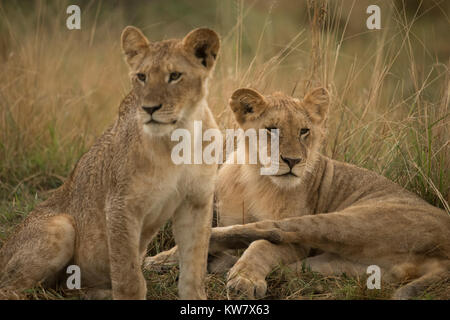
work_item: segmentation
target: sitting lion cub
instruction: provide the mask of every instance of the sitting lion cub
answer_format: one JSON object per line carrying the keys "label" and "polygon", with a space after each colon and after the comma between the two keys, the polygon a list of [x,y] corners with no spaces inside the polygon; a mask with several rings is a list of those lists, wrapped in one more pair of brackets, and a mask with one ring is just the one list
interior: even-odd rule
{"label": "sitting lion cub", "polygon": [[171,131],[181,128],[192,132],[194,120],[202,121],[204,131],[217,126],[206,102],[207,82],[214,67],[220,44],[219,36],[213,31],[205,28],[193,30],[182,40],[175,39],[152,43],[135,27],[125,27],[121,37],[123,53],[131,71],[132,90],[121,103],[117,120],[80,159],[67,181],[29,215],[0,251],[0,290],[15,291],[33,287],[38,284],[53,282],[61,274],[65,274],[67,265],[78,265],[81,271],[81,286],[87,289],[90,298],[141,299],[146,299],[146,284],[141,267],[149,242],[167,220],[173,217],[173,231],[180,250],[181,271],[179,279],[179,297],[185,299],[206,299],[203,282],[205,272],[212,214],[212,206],[216,165],[175,165],[171,159],[171,149],[177,143],[171,141]]}
{"label": "sitting lion cub", "polygon": [[[234,263],[229,273],[227,286],[229,297],[242,294],[250,298],[260,298],[265,295],[267,287],[265,279],[269,272],[281,262],[301,269],[303,265],[310,266],[312,270],[326,275],[337,274],[359,275],[366,274],[367,266],[376,265],[381,268],[381,281],[410,281],[394,293],[394,298],[403,299],[418,296],[430,283],[450,277],[450,216],[444,211],[433,206],[384,177],[368,170],[327,158],[319,153],[324,137],[324,120],[328,112],[329,96],[325,89],[319,88],[311,92],[301,101],[279,93],[266,97],[251,89],[239,89],[231,96],[230,105],[241,128],[267,129],[273,135],[273,129],[279,129],[279,147],[278,172],[270,176],[260,175],[260,165],[242,165],[226,163],[220,170],[216,190],[218,220],[220,227],[212,229],[209,253],[215,257],[209,264],[217,267],[218,261]],[[152,265],[176,255],[176,248],[155,257],[147,258],[146,265]],[[245,247],[248,247],[236,263],[222,251],[232,248]]]}

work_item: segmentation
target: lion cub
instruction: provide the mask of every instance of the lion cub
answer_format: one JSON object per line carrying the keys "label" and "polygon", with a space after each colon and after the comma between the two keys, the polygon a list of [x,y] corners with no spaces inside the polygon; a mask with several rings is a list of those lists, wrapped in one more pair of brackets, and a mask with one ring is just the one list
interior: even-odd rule
{"label": "lion cub", "polygon": [[417,296],[431,283],[450,277],[450,216],[444,211],[433,206],[384,177],[368,170],[349,164],[330,159],[319,153],[325,137],[324,123],[329,107],[329,94],[324,88],[318,88],[311,92],[301,101],[280,93],[264,96],[252,89],[239,89],[232,95],[230,105],[241,128],[279,128],[279,145],[279,171],[271,176],[260,176],[258,165],[226,165],[220,169],[216,191],[218,200],[217,204],[221,225],[226,227],[214,229],[211,238],[211,252],[230,242],[235,244],[239,238],[260,240],[253,241],[229,272],[227,285],[229,294],[243,293],[249,297],[264,297],[266,290],[265,276],[279,263],[288,264],[300,269],[305,265],[317,272],[327,275],[332,275],[344,273],[357,276],[366,274],[368,266],[375,265],[381,267],[381,281],[404,283],[394,294],[394,298],[403,299]]}
{"label": "lion cub", "polygon": [[194,120],[202,121],[204,131],[217,126],[206,102],[208,80],[214,67],[220,44],[219,36],[213,31],[205,28],[193,30],[181,40],[175,39],[151,43],[137,28],[129,26],[124,29],[121,38],[122,49],[131,72],[132,90],[121,103],[117,120],[80,159],[66,182],[32,212],[0,250],[0,290],[15,291],[32,287],[40,283],[49,283],[65,272],[69,264],[80,266],[82,287],[87,289],[90,298],[111,297],[115,299],[146,299],[146,284],[141,267],[149,242],[167,220],[172,218],[174,235],[180,251],[179,297],[185,299],[206,299],[203,285],[211,224],[214,181],[217,165],[175,165],[171,159],[171,149],[177,143],[170,140],[172,131],[179,128],[192,132]]}
{"label": "lion cub", "polygon": [[[240,127],[244,129],[267,129],[267,134],[274,134],[273,129],[279,129],[279,157],[271,160],[279,164],[279,171],[269,176],[260,174],[260,165],[225,163],[219,171],[215,193],[219,227],[212,230],[209,253],[211,254],[209,268],[230,267],[227,285],[229,297],[243,295],[249,298],[263,298],[267,290],[266,277],[280,262],[301,270],[306,265],[314,271],[327,275],[344,273],[357,276],[366,274],[368,266],[376,265],[381,268],[381,281],[404,283],[394,294],[394,298],[403,299],[418,296],[429,284],[450,277],[450,216],[444,211],[433,206],[384,177],[365,169],[327,158],[319,153],[325,137],[324,121],[328,113],[329,97],[328,92],[322,88],[315,89],[300,100],[278,93],[265,96],[254,90],[245,88],[234,92],[230,100],[230,106]],[[146,260],[147,267],[177,260],[177,246],[173,249]],[[224,249],[247,248],[239,259],[225,253]]]}

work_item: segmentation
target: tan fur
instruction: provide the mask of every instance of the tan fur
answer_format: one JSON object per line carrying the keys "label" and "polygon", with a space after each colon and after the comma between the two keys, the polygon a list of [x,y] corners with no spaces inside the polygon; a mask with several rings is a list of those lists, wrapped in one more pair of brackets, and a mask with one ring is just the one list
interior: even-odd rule
{"label": "tan fur", "polygon": [[[120,105],[118,119],[81,158],[65,183],[46,201],[37,206],[0,250],[0,292],[19,291],[52,280],[65,271],[67,264],[77,264],[81,270],[81,286],[91,290],[90,298],[105,298],[111,288],[113,299],[146,299],[146,284],[140,267],[150,241],[164,223],[172,217],[174,235],[180,250],[181,271],[179,281],[179,297],[186,299],[206,298],[203,284],[209,240],[212,203],[216,165],[175,165],[171,159],[171,149],[177,143],[170,140],[170,133],[179,127],[193,132],[193,120],[202,120],[204,130],[217,127],[206,102],[207,83],[214,66],[220,43],[217,33],[208,29],[196,29],[181,40],[169,40],[151,43],[136,27],[126,27],[122,34],[122,48],[129,66],[133,88]],[[169,76],[174,72],[182,73],[180,78],[169,83]],[[144,108],[156,105],[162,106],[150,115]],[[144,82],[138,78],[139,72],[147,76]]]}
{"label": "tan fur", "polygon": [[[339,274],[360,275],[365,273],[369,265],[378,265],[382,271],[382,281],[412,281],[395,292],[394,298],[403,299],[418,296],[430,283],[450,276],[450,217],[446,212],[431,205],[382,176],[368,170],[327,158],[319,153],[324,137],[324,120],[327,114],[329,98],[326,89],[316,89],[300,101],[279,93],[266,97],[251,89],[239,89],[233,95],[229,103],[241,128],[255,128],[276,127],[280,129],[280,171],[274,176],[260,176],[259,165],[226,164],[220,169],[216,190],[218,219],[220,227],[214,228],[211,235],[210,254],[237,247],[249,247],[229,272],[227,285],[230,298],[242,294],[250,298],[260,298],[265,295],[266,287],[265,277],[278,263],[289,264],[294,268],[301,268],[303,264],[311,266],[312,270],[327,274]],[[279,176],[289,171],[288,165],[281,158],[300,159],[291,171],[298,176]],[[310,128],[308,136],[300,136],[300,128]]]}

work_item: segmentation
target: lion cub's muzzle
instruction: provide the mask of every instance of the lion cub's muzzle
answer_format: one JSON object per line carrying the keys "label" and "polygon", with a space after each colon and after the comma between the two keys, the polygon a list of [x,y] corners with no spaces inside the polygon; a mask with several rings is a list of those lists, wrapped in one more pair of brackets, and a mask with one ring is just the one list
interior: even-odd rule
{"label": "lion cub's muzzle", "polygon": [[280,157],[282,161],[282,163],[280,163],[280,169],[276,176],[288,177],[291,176],[295,177],[299,177],[299,173],[297,169],[301,168],[303,165],[303,159],[301,158],[291,158],[280,155]]}
{"label": "lion cub's muzzle", "polygon": [[151,115],[156,111],[162,108],[162,104],[158,104],[160,105],[149,107],[151,106],[142,106],[142,109],[150,115]]}
{"label": "lion cub's muzzle", "polygon": [[160,124],[174,124],[178,121],[176,120],[174,120],[167,122],[156,120],[153,114],[162,108],[162,104],[158,104],[160,105],[152,106],[142,106],[142,108],[149,116],[150,114],[150,119],[144,124],[149,124],[153,123]]}

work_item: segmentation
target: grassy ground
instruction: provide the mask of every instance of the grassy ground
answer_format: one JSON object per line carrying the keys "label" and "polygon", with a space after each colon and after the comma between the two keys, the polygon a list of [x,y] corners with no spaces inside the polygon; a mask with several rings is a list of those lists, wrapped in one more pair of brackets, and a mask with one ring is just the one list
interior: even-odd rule
{"label": "grassy ground", "polygon": [[[151,40],[180,37],[195,27],[209,26],[222,35],[222,50],[210,90],[209,103],[222,129],[235,126],[226,102],[232,91],[240,86],[252,86],[265,93],[278,90],[300,97],[310,88],[320,84],[328,86],[334,98],[328,123],[329,138],[324,154],[379,172],[449,213],[450,189],[449,107],[450,91],[450,46],[448,39],[450,9],[448,1],[408,1],[406,7],[399,1],[220,1],[200,0],[195,2],[183,1],[124,2],[78,1],[82,12],[82,29],[69,31],[65,27],[67,1],[0,1],[0,245],[36,204],[48,197],[50,190],[61,185],[76,161],[116,117],[118,104],[129,88],[126,66],[121,57],[119,39],[122,28],[130,24],[140,27]],[[366,289],[365,280],[342,277],[324,278],[310,272],[296,275],[281,266],[269,278],[268,299],[347,299],[388,298],[393,288],[385,284],[380,291]],[[175,299],[177,268],[162,274],[147,274],[150,299]],[[367,15],[364,11],[370,3],[381,6],[382,30],[368,30],[365,25]],[[226,298],[225,277],[208,276],[208,296],[214,299]],[[151,255],[169,248],[173,243],[169,228],[165,227],[148,248]],[[59,291],[44,291],[39,288],[28,293],[28,298],[53,299],[78,297]],[[420,298],[450,298],[448,282],[433,287]]]}

